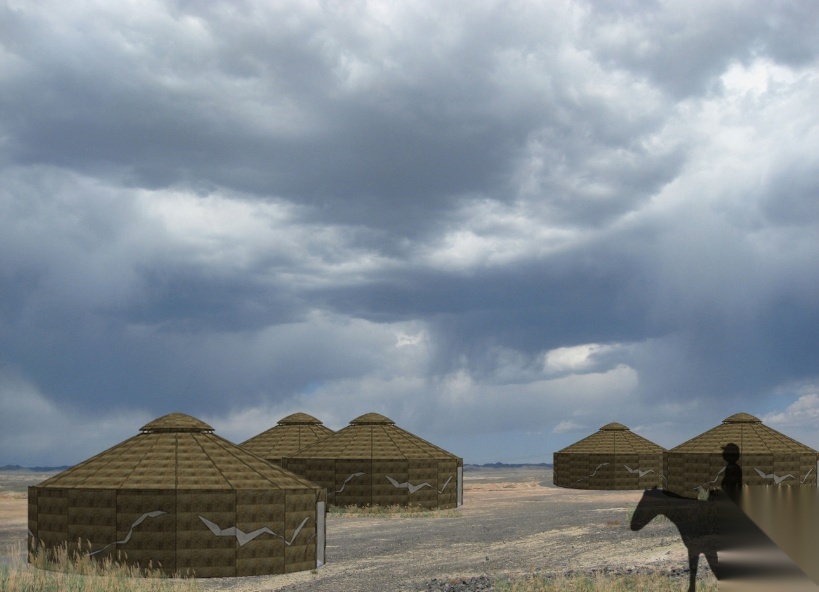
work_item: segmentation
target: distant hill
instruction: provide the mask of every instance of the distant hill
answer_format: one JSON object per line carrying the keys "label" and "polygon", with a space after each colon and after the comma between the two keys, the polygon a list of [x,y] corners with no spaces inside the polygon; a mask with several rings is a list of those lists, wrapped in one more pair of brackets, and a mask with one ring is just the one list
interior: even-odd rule
{"label": "distant hill", "polygon": [[534,463],[510,464],[497,462],[495,463],[487,463],[478,465],[474,464],[465,464],[464,467],[479,468],[514,468],[537,467],[553,469],[553,464],[545,463]]}
{"label": "distant hill", "polygon": [[0,471],[7,471],[5,472],[15,471],[47,472],[62,471],[70,468],[70,466],[48,467],[41,467],[37,466],[33,467],[25,467],[18,465],[7,465],[0,467]]}

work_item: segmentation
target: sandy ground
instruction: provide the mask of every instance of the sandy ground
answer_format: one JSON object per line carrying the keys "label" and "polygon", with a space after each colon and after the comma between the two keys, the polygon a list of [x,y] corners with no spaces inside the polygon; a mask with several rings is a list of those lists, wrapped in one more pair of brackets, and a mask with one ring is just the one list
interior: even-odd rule
{"label": "sandy ground", "polygon": [[[628,513],[638,502],[642,492],[590,492],[556,488],[551,485],[551,471],[536,468],[466,470],[464,482],[464,505],[456,510],[439,511],[424,517],[327,516],[327,564],[313,572],[245,578],[202,579],[204,590],[247,592],[253,591],[334,592],[341,590],[365,592],[415,592],[425,588],[425,582],[434,579],[458,579],[485,574],[493,576],[611,567],[681,567],[687,564],[685,549],[672,523],[653,523],[635,534],[628,527]],[[38,482],[48,475],[0,473],[0,545],[24,544],[26,537],[26,485]]]}

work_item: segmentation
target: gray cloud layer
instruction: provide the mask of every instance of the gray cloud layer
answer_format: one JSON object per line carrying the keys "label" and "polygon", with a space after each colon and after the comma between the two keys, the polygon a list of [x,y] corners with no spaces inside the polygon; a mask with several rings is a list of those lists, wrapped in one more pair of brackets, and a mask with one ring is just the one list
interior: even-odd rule
{"label": "gray cloud layer", "polygon": [[[549,460],[552,452],[610,421],[619,421],[670,447],[739,411],[752,412],[812,446],[819,407],[819,304],[819,239],[818,12],[809,1],[773,6],[767,3],[563,3],[379,4],[362,2],[281,4],[247,3],[156,2],[100,7],[60,3],[4,3],[0,20],[0,400],[2,463],[73,463],[134,433],[143,421],[177,409],[204,418],[226,437],[244,440],[292,411],[308,411],[336,429],[361,412],[375,411],[473,461]],[[80,427],[93,435],[79,445],[69,434]]]}

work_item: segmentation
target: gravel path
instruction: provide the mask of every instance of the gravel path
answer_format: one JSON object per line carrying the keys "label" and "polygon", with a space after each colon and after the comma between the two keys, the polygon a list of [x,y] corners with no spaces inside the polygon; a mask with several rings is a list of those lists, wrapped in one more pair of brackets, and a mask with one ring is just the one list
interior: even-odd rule
{"label": "gravel path", "polygon": [[[328,517],[327,565],[315,571],[278,576],[202,581],[206,591],[218,592],[284,591],[291,592],[372,592],[467,591],[492,590],[492,582],[510,575],[521,575],[534,572],[547,573],[613,568],[621,571],[678,568],[681,578],[685,578],[686,553],[675,527],[669,523],[655,523],[636,534],[627,528],[628,509],[635,506],[642,492],[584,492],[543,487],[534,482],[465,487],[465,505],[455,512],[459,517]],[[702,574],[711,574],[703,563]]]}
{"label": "gravel path", "polygon": [[[549,471],[522,470],[512,473],[497,470],[465,473],[464,507],[423,516],[327,516],[327,564],[316,570],[291,574],[241,578],[203,579],[198,582],[206,592],[476,592],[493,590],[493,583],[510,576],[540,573],[588,572],[595,569],[634,570],[676,570],[683,582],[687,562],[685,549],[673,524],[655,522],[636,534],[627,529],[628,511],[636,506],[642,492],[591,492],[553,488]],[[25,500],[15,500],[13,516],[7,514],[5,541],[25,541]],[[702,562],[699,573],[713,577]]]}

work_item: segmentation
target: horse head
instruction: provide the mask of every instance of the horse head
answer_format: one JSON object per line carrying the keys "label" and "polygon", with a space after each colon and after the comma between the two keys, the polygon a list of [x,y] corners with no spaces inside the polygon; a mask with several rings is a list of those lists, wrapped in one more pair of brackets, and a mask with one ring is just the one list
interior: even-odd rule
{"label": "horse head", "polygon": [[662,501],[664,497],[663,492],[655,487],[645,491],[632,515],[630,523],[630,527],[632,531],[637,531],[643,528],[657,516],[662,513]]}

